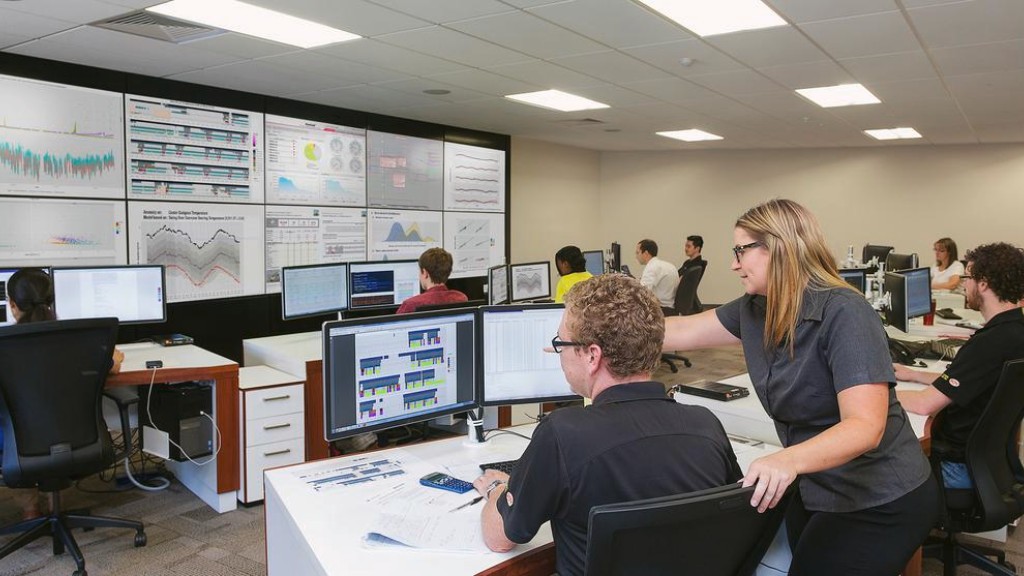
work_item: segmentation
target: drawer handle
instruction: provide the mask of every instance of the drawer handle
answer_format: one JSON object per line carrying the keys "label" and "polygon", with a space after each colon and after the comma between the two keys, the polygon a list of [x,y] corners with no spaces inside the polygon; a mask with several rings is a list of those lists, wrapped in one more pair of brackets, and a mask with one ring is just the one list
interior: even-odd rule
{"label": "drawer handle", "polygon": [[263,426],[264,431],[265,430],[270,430],[290,427],[291,423],[282,423],[284,424],[271,425],[267,425]]}
{"label": "drawer handle", "polygon": [[285,449],[281,450],[267,453],[264,453],[265,458],[266,457],[284,454],[291,452],[291,449]]}
{"label": "drawer handle", "polygon": [[281,400],[285,400],[290,398],[290,394],[285,394],[285,395],[270,397],[263,398],[264,403],[265,402]]}

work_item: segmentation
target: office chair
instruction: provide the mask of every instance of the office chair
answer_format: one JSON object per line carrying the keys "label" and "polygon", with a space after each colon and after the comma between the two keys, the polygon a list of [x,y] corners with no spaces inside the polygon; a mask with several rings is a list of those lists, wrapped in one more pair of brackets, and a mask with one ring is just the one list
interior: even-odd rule
{"label": "office chair", "polygon": [[1011,576],[1016,574],[1014,567],[1005,561],[1005,552],[993,548],[960,542],[956,535],[962,532],[979,532],[1001,528],[1024,514],[1024,471],[1016,449],[1017,434],[1024,414],[1024,358],[1006,362],[993,395],[969,437],[964,454],[956,454],[946,444],[933,441],[930,458],[936,478],[941,479],[940,461],[947,460],[966,462],[974,487],[970,489],[950,489],[940,485],[945,508],[940,528],[947,534],[942,539],[929,541],[924,548],[924,556],[942,559],[945,576],[955,576],[958,564],[969,564],[990,574]]}
{"label": "office chair", "polygon": [[[674,301],[674,309],[662,308],[667,316],[680,315],[692,315],[702,311],[702,306],[697,296],[697,291],[707,264],[703,266],[694,266],[685,270],[677,286]],[[678,368],[674,362],[681,362],[688,368],[693,365],[687,357],[671,353],[663,353],[660,360],[667,364],[672,373],[678,373]]]}
{"label": "office chair", "polygon": [[726,486],[686,494],[592,507],[589,518],[585,570],[585,576],[612,576],[646,574],[664,574],[714,576],[745,576],[753,574],[781,525],[794,488],[790,489],[776,507],[762,514],[749,504],[755,487],[742,488],[737,483]]}
{"label": "office chair", "polygon": [[880,263],[884,263],[888,254],[894,250],[894,247],[890,246],[873,245],[867,244],[862,248],[862,263],[866,265],[873,257],[877,257],[879,262]]}
{"label": "office chair", "polygon": [[891,251],[884,259],[886,271],[896,271],[912,269],[918,267],[918,257],[916,253],[908,254],[899,254]]}
{"label": "office chair", "polygon": [[3,533],[21,533],[0,550],[1,559],[42,536],[53,538],[53,553],[57,555],[69,550],[76,564],[75,576],[86,575],[84,558],[71,532],[73,528],[119,527],[136,530],[134,546],[145,546],[146,537],[142,523],[121,519],[86,515],[62,510],[60,492],[74,481],[107,469],[117,458],[101,410],[101,396],[109,369],[118,325],[116,317],[31,323],[4,327],[0,333],[0,412],[3,416],[4,440],[1,469],[4,484],[13,488],[36,488],[51,495],[53,509],[49,515],[20,522],[3,529]]}

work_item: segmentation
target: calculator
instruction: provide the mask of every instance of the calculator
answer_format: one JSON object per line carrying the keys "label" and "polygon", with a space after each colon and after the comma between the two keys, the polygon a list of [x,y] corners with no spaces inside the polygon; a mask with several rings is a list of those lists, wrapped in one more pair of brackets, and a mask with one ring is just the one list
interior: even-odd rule
{"label": "calculator", "polygon": [[420,484],[430,487],[443,489],[461,494],[473,490],[473,484],[469,482],[461,480],[440,472],[435,472],[426,475],[420,478]]}

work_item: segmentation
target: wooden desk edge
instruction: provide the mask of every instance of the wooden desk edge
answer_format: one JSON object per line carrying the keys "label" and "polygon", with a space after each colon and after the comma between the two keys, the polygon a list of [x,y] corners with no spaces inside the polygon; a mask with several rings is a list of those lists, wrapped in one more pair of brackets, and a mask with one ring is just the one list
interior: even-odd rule
{"label": "wooden desk edge", "polygon": [[507,560],[497,565],[480,572],[476,576],[549,576],[555,572],[555,547],[553,542],[537,547]]}

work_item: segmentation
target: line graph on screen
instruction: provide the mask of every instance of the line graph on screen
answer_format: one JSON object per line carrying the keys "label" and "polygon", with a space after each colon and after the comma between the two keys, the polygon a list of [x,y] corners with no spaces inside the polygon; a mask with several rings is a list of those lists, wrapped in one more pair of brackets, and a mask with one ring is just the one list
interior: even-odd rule
{"label": "line graph on screen", "polygon": [[169,301],[243,296],[242,275],[242,224],[231,222],[204,223],[200,222],[181,222],[169,223],[149,222],[143,229],[148,263],[164,265],[166,269]]}

